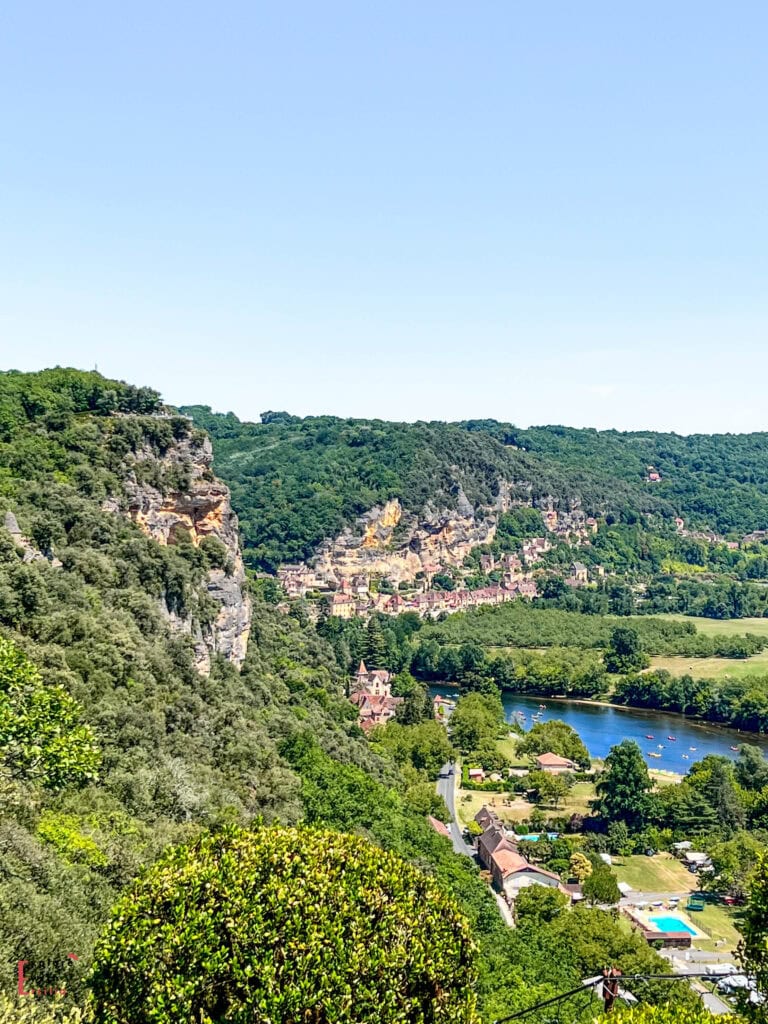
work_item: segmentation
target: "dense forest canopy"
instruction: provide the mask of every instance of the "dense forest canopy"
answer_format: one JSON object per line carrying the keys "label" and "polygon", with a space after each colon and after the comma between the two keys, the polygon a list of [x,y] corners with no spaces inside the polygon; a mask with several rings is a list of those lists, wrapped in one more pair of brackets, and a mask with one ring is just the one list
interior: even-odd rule
{"label": "dense forest canopy", "polygon": [[[588,513],[633,521],[642,513],[656,512],[668,520],[680,515],[693,526],[737,534],[768,528],[768,434],[686,436],[648,432],[628,433],[551,426],[522,429],[488,419],[455,423],[395,423],[378,420],[342,419],[330,416],[301,418],[280,412],[264,413],[261,423],[241,422],[233,413],[217,414],[202,405],[181,408],[213,438],[216,470],[230,486],[241,520],[247,558],[253,566],[273,569],[278,563],[308,558],[324,539],[338,534],[368,508],[397,496],[406,509],[418,514],[427,506],[455,508],[461,488],[473,505],[492,505],[502,480],[512,485],[512,496],[539,504],[551,496],[562,509],[577,503]],[[647,481],[650,466],[661,475],[658,482]]]}

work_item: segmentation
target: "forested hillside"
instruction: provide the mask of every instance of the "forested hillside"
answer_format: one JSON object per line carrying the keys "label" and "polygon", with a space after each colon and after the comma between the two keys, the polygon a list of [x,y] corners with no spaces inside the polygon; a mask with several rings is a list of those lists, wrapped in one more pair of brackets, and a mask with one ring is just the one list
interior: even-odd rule
{"label": "forested hillside", "polygon": [[[364,766],[373,778],[394,780],[394,775],[361,742],[333,655],[312,629],[263,606],[256,607],[248,658],[241,674],[222,659],[215,660],[208,679],[195,672],[192,644],[184,634],[171,630],[163,606],[195,615],[206,610],[200,582],[211,553],[188,544],[161,546],[125,518],[101,508],[107,496],[121,496],[127,456],[146,445],[162,454],[193,429],[187,420],[155,415],[161,407],[156,393],[107,381],[95,374],[56,370],[32,375],[0,375],[0,636],[6,640],[0,672],[9,707],[1,707],[0,952],[3,983],[13,987],[16,960],[26,959],[37,984],[55,984],[70,951],[81,956],[74,970],[79,977],[88,969],[90,949],[120,888],[167,845],[220,822],[264,820],[297,821],[303,814],[301,780],[277,748],[298,729],[308,730],[320,746],[348,763]],[[38,706],[43,697],[49,712],[62,693],[71,703],[56,711],[68,739],[42,772],[20,739],[20,721],[31,736],[42,718]],[[90,727],[95,758],[77,742],[79,724]],[[5,512],[14,514],[24,542],[3,526]],[[41,680],[28,696],[28,673]],[[154,483],[175,488],[179,480]]]}
{"label": "forested hillside", "polygon": [[[504,483],[511,485],[511,497],[541,504],[551,496],[562,510],[578,502],[585,512],[631,522],[641,513],[656,512],[669,520],[681,515],[691,526],[737,535],[768,527],[768,438],[767,434],[707,436],[584,430],[553,426],[524,430],[490,420],[455,423],[398,423],[318,417],[301,418],[284,413],[264,413],[260,424],[242,422],[232,414],[213,414],[209,407],[189,406],[182,410],[213,437],[216,470],[232,488],[234,504],[240,514],[247,559],[254,567],[273,569],[278,563],[309,558],[323,540],[338,534],[368,508],[397,496],[407,509],[418,514],[427,506],[455,508],[462,491],[474,506],[491,506]],[[647,480],[651,466],[661,476],[657,482]]]}
{"label": "forested hillside", "polygon": [[503,484],[509,485],[512,499],[538,502],[553,494],[566,506],[579,499],[587,511],[625,506],[644,511],[671,511],[653,492],[617,479],[605,470],[572,472],[552,459],[539,457],[506,444],[486,431],[469,430],[462,424],[430,423],[409,424],[321,417],[300,418],[283,413],[264,413],[260,424],[242,422],[232,414],[214,415],[208,407],[190,406],[180,409],[213,437],[216,470],[232,489],[233,501],[241,520],[246,559],[253,565],[272,569],[281,562],[309,558],[322,540],[335,535],[371,507],[396,496],[408,511],[418,514],[426,508],[456,508],[462,492],[473,506],[492,506]]}
{"label": "forested hillside", "polygon": [[[365,740],[344,692],[344,678],[331,646],[304,620],[300,607],[290,617],[255,601],[249,649],[243,669],[214,656],[209,677],[196,672],[192,637],[177,628],[179,617],[210,614],[203,582],[218,549],[179,538],[162,546],[120,512],[128,471],[138,451],[158,456],[182,448],[194,427],[163,409],[157,394],[78,371],[56,370],[36,374],[0,374],[0,731],[0,983],[9,994],[16,990],[16,963],[24,959],[29,984],[67,988],[67,999],[80,1002],[94,944],[123,888],[168,846],[224,824],[303,821],[361,833],[429,872],[466,914],[480,948],[478,992],[483,1016],[489,1019],[571,987],[597,962],[620,962],[658,972],[659,960],[646,944],[587,907],[569,919],[537,925],[535,937],[508,929],[475,866],[429,826],[424,810],[434,807],[433,770],[399,760]],[[152,484],[176,500],[190,481],[182,464],[172,474],[155,473]],[[430,723],[439,736],[438,759],[446,755],[443,727]]]}
{"label": "forested hillside", "polygon": [[525,430],[492,421],[469,421],[461,425],[471,430],[486,433],[506,444],[514,444],[546,460],[554,460],[570,473],[605,473],[636,487],[652,465],[662,479],[653,485],[656,496],[676,509],[678,514],[723,533],[731,531],[744,532],[765,528],[768,523],[768,434],[683,435],[652,432],[622,432],[611,430],[576,429],[560,426],[533,427]]}

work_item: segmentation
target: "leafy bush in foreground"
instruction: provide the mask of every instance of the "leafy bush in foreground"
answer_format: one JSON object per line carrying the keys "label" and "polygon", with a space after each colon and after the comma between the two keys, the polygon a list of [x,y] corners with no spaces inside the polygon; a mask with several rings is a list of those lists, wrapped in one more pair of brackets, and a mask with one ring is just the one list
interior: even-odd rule
{"label": "leafy bush in foreground", "polygon": [[261,828],[254,831],[227,829],[171,851],[142,877],[119,902],[96,952],[91,981],[98,1024],[176,1024],[181,1021],[225,1022],[232,1024],[297,1020],[333,1022],[475,1022],[475,952],[467,923],[432,881],[413,866],[357,837],[316,829]]}

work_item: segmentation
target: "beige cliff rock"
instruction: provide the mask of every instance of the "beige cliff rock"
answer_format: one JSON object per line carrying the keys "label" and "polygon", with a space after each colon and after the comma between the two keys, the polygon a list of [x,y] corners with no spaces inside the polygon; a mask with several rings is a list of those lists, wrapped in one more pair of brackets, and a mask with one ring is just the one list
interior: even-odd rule
{"label": "beige cliff rock", "polygon": [[[437,567],[459,566],[474,547],[491,542],[495,537],[497,513],[491,510],[480,514],[474,510],[462,491],[458,496],[457,509],[437,511],[426,508],[420,517],[406,514],[397,498],[366,513],[358,522],[356,530],[347,529],[338,537],[322,545],[312,563],[319,576],[329,579],[343,580],[359,575],[379,575],[388,577],[393,583],[412,582],[419,572],[430,573]],[[504,508],[505,498],[499,507]],[[394,535],[399,527],[396,542]]]}
{"label": "beige cliff rock", "polygon": [[215,537],[225,546],[228,556],[227,570],[214,568],[208,572],[205,585],[208,595],[221,606],[213,626],[205,627],[190,618],[183,619],[163,606],[163,610],[173,628],[193,637],[197,669],[204,674],[210,673],[212,655],[219,654],[237,666],[242,664],[246,654],[251,622],[252,606],[246,590],[246,577],[239,545],[237,517],[231,506],[229,489],[211,474],[212,450],[208,437],[202,440],[195,437],[179,440],[161,458],[148,449],[140,451],[135,458],[136,463],[155,461],[162,471],[179,470],[186,474],[189,484],[184,491],[176,490],[164,493],[152,485],[138,482],[136,471],[130,471],[124,485],[126,497],[125,503],[109,499],[103,506],[105,510],[124,513],[147,534],[163,546],[189,541],[197,547],[206,537]]}

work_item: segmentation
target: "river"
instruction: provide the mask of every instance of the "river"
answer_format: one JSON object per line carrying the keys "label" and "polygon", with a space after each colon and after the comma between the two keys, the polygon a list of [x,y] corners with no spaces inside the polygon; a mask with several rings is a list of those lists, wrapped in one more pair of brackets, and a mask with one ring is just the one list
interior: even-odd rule
{"label": "river", "polygon": [[[531,728],[533,714],[538,714],[540,705],[545,705],[539,721],[558,719],[564,721],[576,730],[593,758],[604,758],[612,747],[627,738],[638,742],[649,767],[685,774],[691,764],[710,753],[737,757],[731,747],[743,742],[758,745],[768,754],[768,737],[751,734],[702,723],[677,715],[659,712],[581,703],[572,700],[521,696],[504,691],[502,698],[506,721],[511,722],[516,719],[527,729]],[[439,694],[456,699],[457,689],[447,686],[430,687],[432,695]]]}

